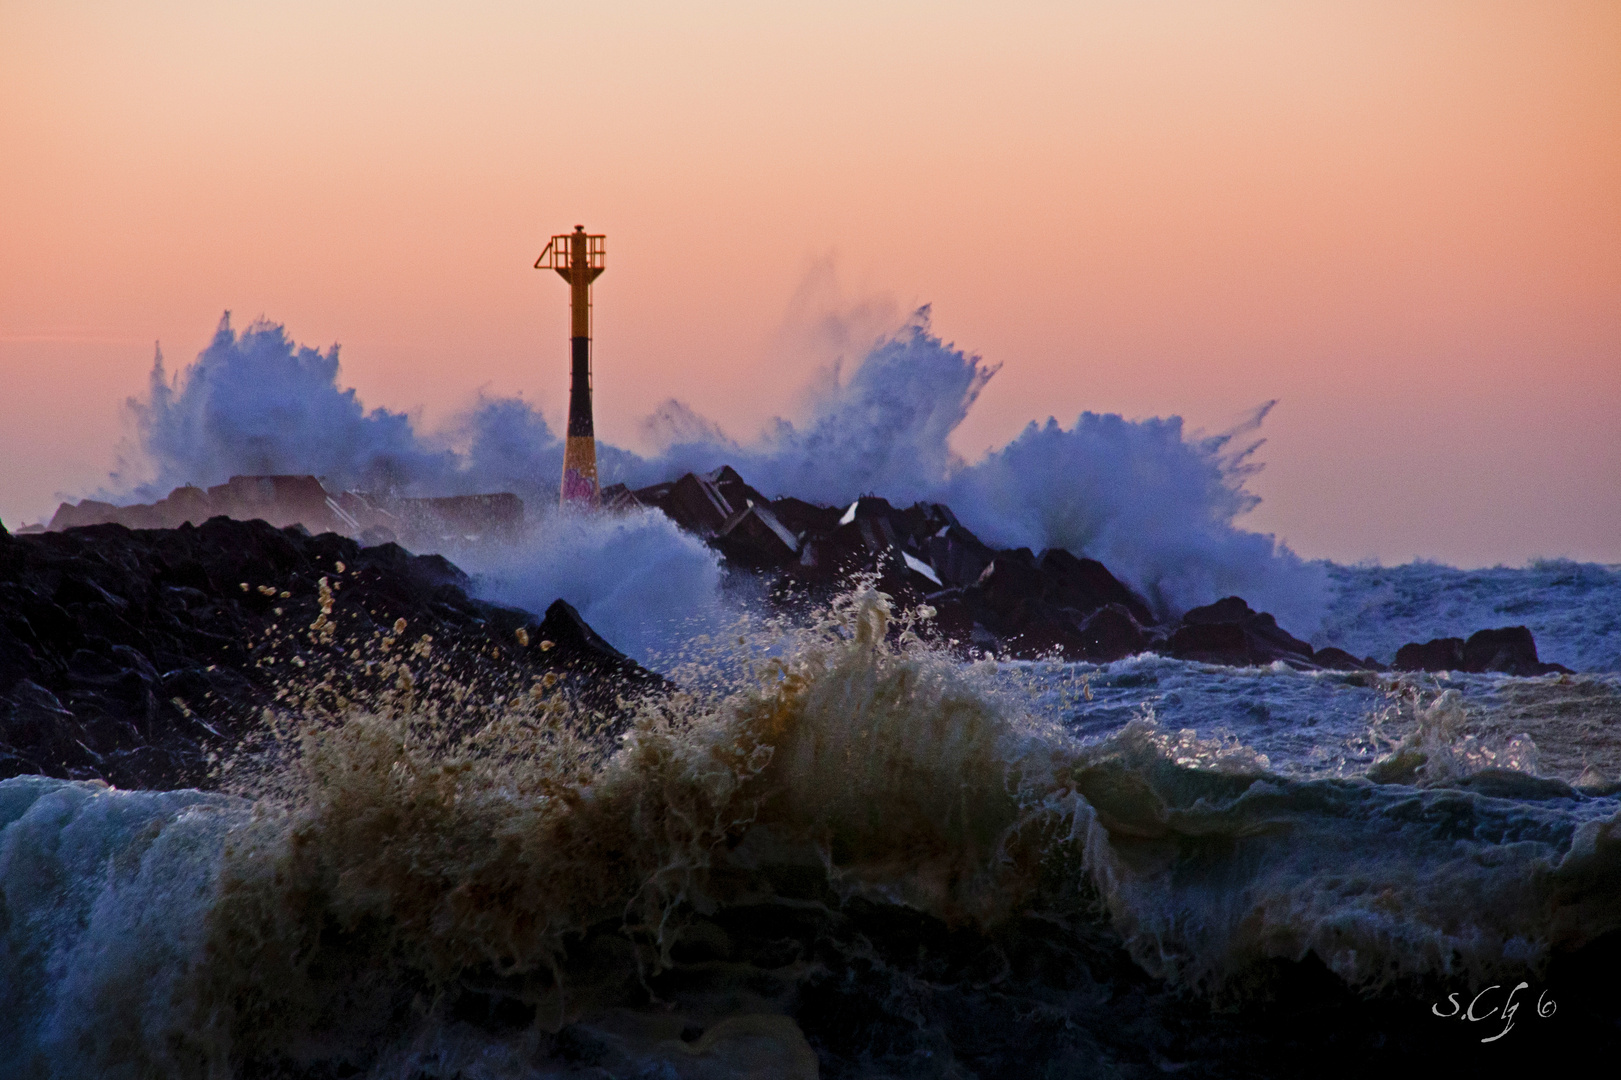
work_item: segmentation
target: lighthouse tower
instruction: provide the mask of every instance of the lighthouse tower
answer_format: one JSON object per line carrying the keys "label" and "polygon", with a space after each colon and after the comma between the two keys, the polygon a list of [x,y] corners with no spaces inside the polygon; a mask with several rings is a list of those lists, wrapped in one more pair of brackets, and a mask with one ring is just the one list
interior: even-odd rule
{"label": "lighthouse tower", "polygon": [[583,226],[577,225],[573,233],[553,236],[534,267],[555,269],[570,284],[572,364],[568,419],[560,500],[563,507],[597,506],[599,499],[592,406],[591,331],[591,285],[605,268],[605,236],[586,234]]}

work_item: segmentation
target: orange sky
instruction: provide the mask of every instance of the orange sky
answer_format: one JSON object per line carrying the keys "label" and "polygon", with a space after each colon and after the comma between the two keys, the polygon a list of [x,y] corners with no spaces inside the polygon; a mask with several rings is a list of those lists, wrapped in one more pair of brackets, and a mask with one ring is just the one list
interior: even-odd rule
{"label": "orange sky", "polygon": [[803,384],[837,349],[805,330],[819,315],[842,314],[860,333],[929,300],[937,332],[1003,365],[957,440],[969,457],[1052,413],[1068,424],[1081,409],[1179,415],[1211,431],[1275,396],[1251,527],[1276,532],[1304,555],[1484,564],[1550,554],[1621,561],[1621,3],[1392,2],[931,4],[93,3],[0,0],[0,516],[9,526],[50,514],[57,493],[89,491],[116,461],[123,398],[140,391],[158,338],[173,366],[196,355],[226,308],[242,323],[263,313],[308,345],[342,342],[345,377],[369,404],[451,415],[479,389],[524,395],[560,421],[566,390],[566,291],[529,267],[548,234],[582,222],[609,235],[609,271],[595,289],[598,432],[634,447],[639,417],[673,394],[745,437],[774,412],[793,409]]}

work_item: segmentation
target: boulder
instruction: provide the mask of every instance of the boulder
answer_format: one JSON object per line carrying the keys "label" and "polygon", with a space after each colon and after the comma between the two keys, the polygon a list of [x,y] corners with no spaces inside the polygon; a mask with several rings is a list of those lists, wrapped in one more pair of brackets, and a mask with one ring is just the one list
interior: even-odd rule
{"label": "boulder", "polygon": [[1090,614],[1080,626],[1081,647],[1087,659],[1107,662],[1138,654],[1149,649],[1151,639],[1130,608],[1118,603],[1110,603]]}
{"label": "boulder", "polygon": [[1263,661],[1250,650],[1250,642],[1239,623],[1194,623],[1181,626],[1173,632],[1166,644],[1170,654],[1179,659],[1232,666],[1249,666]]}
{"label": "boulder", "polygon": [[1306,666],[1312,663],[1313,649],[1309,644],[1294,637],[1279,627],[1271,613],[1255,613],[1241,597],[1231,596],[1186,612],[1167,644],[1169,651],[1178,658],[1234,666],[1266,665],[1281,660],[1294,666]]}
{"label": "boulder", "polygon": [[841,512],[838,508],[822,506],[791,497],[783,497],[770,502],[770,508],[779,521],[800,539],[811,533],[827,533],[837,527]]}
{"label": "boulder", "polygon": [[[530,614],[471,599],[466,575],[440,556],[418,557],[393,543],[364,548],[345,536],[215,516],[198,527],[135,531],[110,523],[6,539],[0,546],[0,773],[31,772],[141,786],[208,784],[208,754],[227,749],[254,726],[281,691],[318,672],[365,693],[368,666],[351,660],[350,651],[430,646],[434,662],[418,668],[421,693],[457,686],[494,698],[551,671],[564,675],[565,693],[591,707],[610,711],[627,688],[663,686],[663,682],[611,648],[564,606],[534,630],[531,642],[551,633],[557,649],[522,648],[520,630],[537,622]],[[310,628],[322,616],[321,578],[329,584],[331,637]]]}
{"label": "boulder", "polygon": [[1090,612],[1111,604],[1124,608],[1141,627],[1156,622],[1147,603],[1113,575],[1102,563],[1092,559],[1076,557],[1066,549],[1046,549],[1037,561],[1038,568],[1055,583],[1054,596],[1060,603],[1083,612]]}
{"label": "boulder", "polygon": [[1345,671],[1366,670],[1383,670],[1383,666],[1371,658],[1358,659],[1347,651],[1333,646],[1316,649],[1311,658],[1315,664],[1325,669]]}
{"label": "boulder", "polygon": [[1256,615],[1246,601],[1237,596],[1229,596],[1210,604],[1188,610],[1182,617],[1181,622],[1185,625],[1204,625],[1239,624]]}
{"label": "boulder", "polygon": [[[548,607],[542,620],[529,635],[532,647],[540,648],[542,653],[555,653],[547,659],[558,666],[572,670],[591,668],[645,681],[654,677],[600,636],[569,602],[559,598]],[[539,642],[551,642],[551,648],[541,648]]]}
{"label": "boulder", "polygon": [[924,539],[920,545],[921,553],[935,570],[944,585],[952,588],[976,584],[996,555],[995,551],[980,541],[972,533],[958,525],[948,525]]}
{"label": "boulder", "polygon": [[1531,676],[1557,672],[1569,674],[1569,669],[1557,664],[1547,664],[1540,661],[1533,635],[1524,625],[1476,631],[1463,643],[1460,670],[1471,672],[1500,672],[1514,675]]}
{"label": "boulder", "polygon": [[1038,567],[1029,548],[998,552],[982,572],[975,585],[982,602],[996,618],[1012,623],[1017,623],[1016,614],[1022,604],[1028,610],[1029,601],[1045,600],[1054,593],[1053,582]]}
{"label": "boulder", "polygon": [[[704,538],[736,570],[780,576],[787,586],[770,594],[783,606],[803,606],[845,584],[853,573],[876,573],[878,586],[906,607],[930,597],[938,609],[939,634],[947,639],[1022,656],[1051,654],[1055,650],[1072,659],[1113,658],[1135,652],[1164,636],[1147,632],[1157,621],[1148,604],[1098,562],[1056,548],[1035,556],[1029,549],[995,550],[981,541],[942,503],[919,502],[901,510],[880,496],[862,496],[842,507],[827,507],[788,497],[766,501],[729,466],[703,475],[689,473],[673,481],[614,496],[661,508],[677,525]],[[1254,632],[1278,650],[1307,647],[1279,631],[1269,617],[1257,623]],[[1089,632],[1082,629],[1091,615],[1112,608]]]}
{"label": "boulder", "polygon": [[626,511],[638,508],[644,505],[624,483],[616,483],[602,489],[599,496],[601,506],[604,510],[615,511]]}
{"label": "boulder", "polygon": [[1314,651],[1310,644],[1293,636],[1278,626],[1272,613],[1262,612],[1243,622],[1246,632],[1260,640],[1277,652],[1293,654],[1307,660],[1314,659]]}
{"label": "boulder", "polygon": [[737,511],[713,481],[688,472],[675,481],[638,489],[632,493],[639,502],[659,508],[680,527],[707,539],[716,535]]}
{"label": "boulder", "polygon": [[936,611],[929,628],[938,639],[963,644],[970,642],[973,637],[976,624],[972,613],[962,599],[962,589],[946,589],[926,596],[925,600]]}
{"label": "boulder", "polygon": [[757,490],[745,482],[735,469],[728,465],[724,465],[706,474],[702,477],[716,489],[736,512],[741,512],[747,505],[764,504],[769,501]]}
{"label": "boulder", "polygon": [[1464,642],[1459,670],[1476,673],[1489,671],[1522,674],[1535,673],[1541,666],[1534,638],[1529,629],[1523,625],[1476,631]]}
{"label": "boulder", "polygon": [[799,558],[800,539],[780,521],[767,503],[751,501],[722,527],[712,541],[713,546],[733,565],[759,570],[788,565]]}
{"label": "boulder", "polygon": [[1462,670],[1464,639],[1446,636],[1423,643],[1406,643],[1397,650],[1393,667],[1399,671],[1437,671]]}

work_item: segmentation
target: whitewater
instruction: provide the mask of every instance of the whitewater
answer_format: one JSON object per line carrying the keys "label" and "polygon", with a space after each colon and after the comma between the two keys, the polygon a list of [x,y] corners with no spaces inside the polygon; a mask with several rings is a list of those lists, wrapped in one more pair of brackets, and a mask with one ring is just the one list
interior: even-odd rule
{"label": "whitewater", "polygon": [[[1244,529],[1240,519],[1260,501],[1244,484],[1255,473],[1269,401],[1231,430],[1211,435],[1189,433],[1177,417],[1140,419],[1084,412],[1071,423],[1033,422],[1013,440],[973,463],[962,460],[948,444],[997,368],[932,334],[926,306],[896,333],[879,341],[841,378],[821,379],[798,420],[777,419],[752,441],[733,440],[714,422],[672,398],[641,425],[661,447],[651,458],[599,441],[601,481],[638,487],[730,463],[763,493],[841,505],[871,493],[900,505],[919,500],[945,502],[968,529],[995,547],[1062,548],[1100,561],[1145,597],[1163,618],[1235,593],[1314,646],[1334,645],[1388,662],[1399,645],[1510,623],[1530,626],[1544,658],[1583,671],[1621,671],[1621,568],[1551,559],[1522,568],[1463,570],[1422,562],[1392,568],[1303,560],[1276,538]],[[737,613],[724,601],[724,572],[712,552],[656,515],[585,524],[553,515],[563,444],[532,404],[520,398],[484,398],[438,431],[420,431],[407,414],[363,407],[354,389],[342,387],[338,351],[296,345],[283,326],[261,320],[239,332],[226,315],[194,364],[171,374],[158,354],[145,399],[130,402],[137,442],[97,497],[121,503],[155,500],[181,484],[213,485],[236,475],[307,473],[330,485],[426,496],[512,490],[531,508],[531,539],[517,551],[448,551],[479,577],[486,596],[532,608],[562,595],[621,648],[644,660],[690,636],[695,623],[715,627]]]}
{"label": "whitewater", "polygon": [[[444,431],[426,432],[342,388],[337,354],[300,347],[276,324],[222,325],[195,363],[171,376],[159,358],[136,414],[139,452],[101,495],[129,502],[239,474],[295,472],[414,495],[516,490],[534,511],[521,545],[449,550],[484,597],[537,612],[561,595],[613,644],[674,678],[680,693],[631,701],[612,730],[544,694],[512,700],[474,730],[380,703],[279,717],[218,791],[146,792],[30,776],[0,781],[0,1077],[667,1077],[1276,1075],[1331,1074],[1374,1060],[1468,1069],[1621,1038],[1611,978],[1621,929],[1621,568],[1557,561],[1483,570],[1314,563],[1242,525],[1267,405],[1230,433],[1193,435],[1179,421],[1089,414],[1037,424],[975,463],[947,443],[995,369],[933,335],[924,311],[815,399],[805,415],[743,443],[672,401],[658,455],[600,447],[603,483],[647,484],[730,463],[763,492],[840,504],[864,494],[947,503],[988,544],[1066,549],[1102,561],[1166,617],[1235,593],[1300,637],[1389,662],[1399,644],[1522,623],[1569,676],[1338,672],[1216,667],[1146,654],[1106,664],[966,660],[927,641],[926,619],[857,584],[816,617],[788,626],[762,615],[751,586],[656,511],[590,519],[553,514],[562,444],[527,402],[486,399]],[[1487,1026],[1444,1019],[1432,1006],[1525,981],[1527,1004]]]}

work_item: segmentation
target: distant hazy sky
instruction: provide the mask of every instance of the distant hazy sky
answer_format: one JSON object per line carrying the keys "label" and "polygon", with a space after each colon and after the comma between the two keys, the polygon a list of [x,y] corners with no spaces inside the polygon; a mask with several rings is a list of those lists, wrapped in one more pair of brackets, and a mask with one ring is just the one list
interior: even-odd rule
{"label": "distant hazy sky", "polygon": [[792,412],[817,368],[927,300],[938,333],[1003,365],[957,440],[969,458],[1050,414],[1069,424],[1082,409],[1182,416],[1211,431],[1274,397],[1250,527],[1277,533],[1304,555],[1482,564],[1556,554],[1621,563],[1621,2],[1417,0],[849,4],[103,2],[0,0],[0,514],[9,526],[48,515],[58,494],[90,491],[115,462],[124,397],[140,392],[158,339],[173,367],[193,358],[226,308],[242,323],[264,314],[312,346],[341,342],[345,377],[367,404],[453,415],[479,390],[523,394],[558,420],[566,397],[566,288],[530,267],[548,235],[581,222],[609,236],[609,271],[596,288],[598,432],[634,447],[641,416],[675,395],[744,438],[775,412]]}

